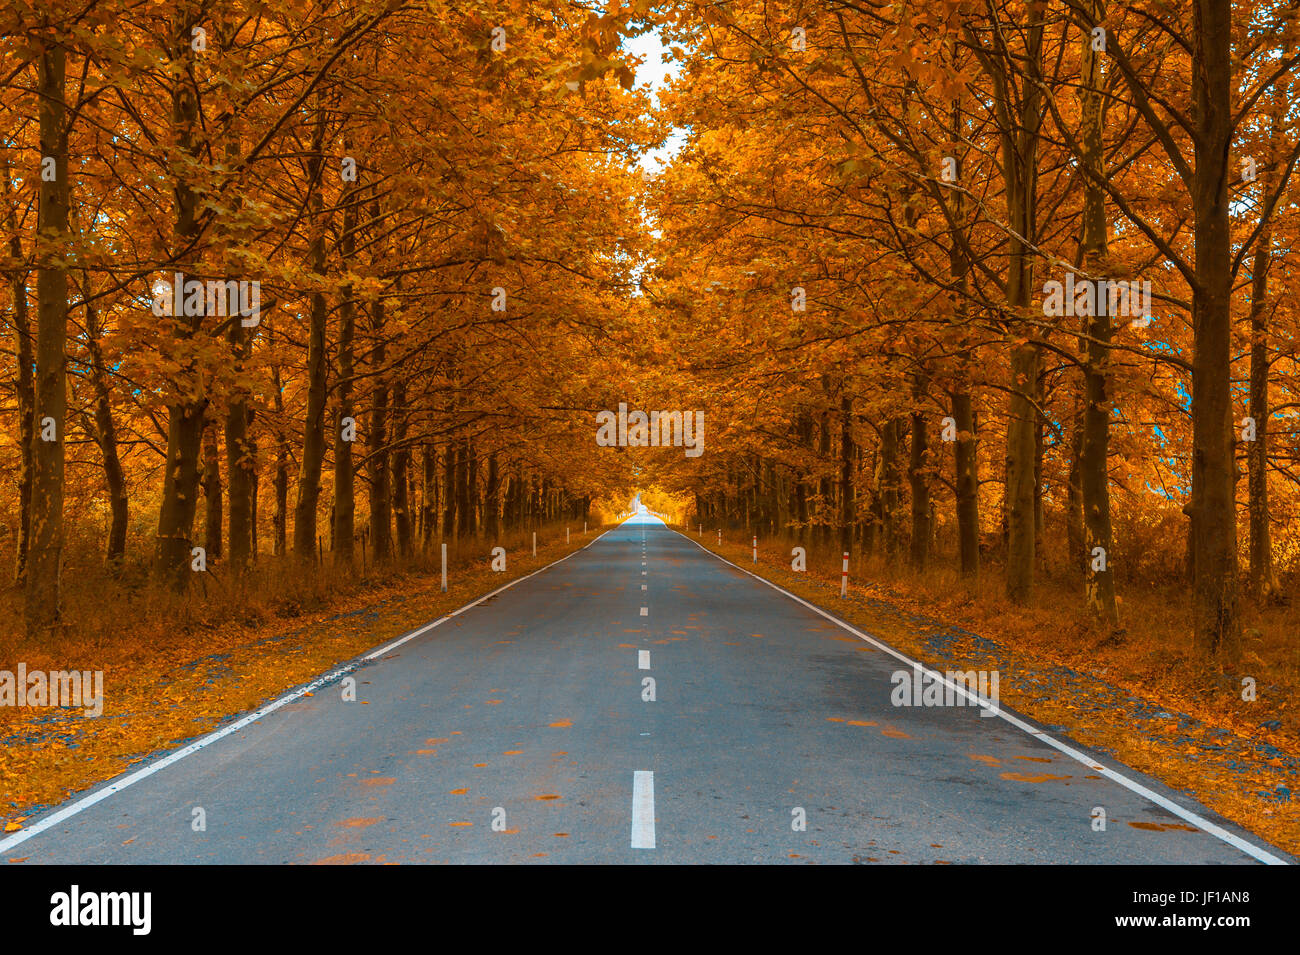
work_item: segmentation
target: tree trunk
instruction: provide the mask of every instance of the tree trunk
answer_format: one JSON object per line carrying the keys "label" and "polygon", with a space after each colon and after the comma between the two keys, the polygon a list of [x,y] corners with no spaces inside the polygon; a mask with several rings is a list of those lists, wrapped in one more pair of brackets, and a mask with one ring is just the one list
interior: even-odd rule
{"label": "tree trunk", "polygon": [[[352,454],[356,427],[353,394],[355,320],[355,305],[350,284],[341,289],[338,361],[339,378],[338,393],[339,411],[333,438],[334,452],[334,491],[335,499],[333,529],[334,544],[333,559],[338,566],[351,567],[354,558],[355,518],[355,474]],[[345,181],[342,188],[342,234],[340,238],[340,258],[344,271],[351,268],[355,242],[356,215],[355,206],[355,183]],[[344,154],[350,154],[350,142],[344,138]]]}
{"label": "tree trunk", "polygon": [[422,547],[427,551],[437,535],[438,508],[437,452],[433,445],[426,443],[422,447],[422,502],[421,523]]}
{"label": "tree trunk", "polygon": [[853,483],[853,470],[855,446],[852,436],[852,397],[848,394],[846,384],[841,399],[841,425],[840,442],[841,446],[840,491],[840,544],[842,552],[851,552],[852,542],[855,505]]}
{"label": "tree trunk", "polygon": [[[972,365],[969,348],[962,347],[957,356],[957,385],[949,392],[953,421],[957,432],[954,444],[954,490],[960,569],[964,578],[977,578],[979,568],[978,454],[971,390],[965,383],[970,380]],[[955,292],[952,304],[954,322],[959,328],[967,325],[967,295],[969,288],[970,262],[965,249],[962,231],[966,221],[965,193],[956,189],[952,198],[954,224],[950,240],[949,263]],[[955,163],[963,135],[960,108],[954,104],[950,129]],[[961,168],[959,162],[954,171],[957,181],[961,182]]]}
{"label": "tree trunk", "polygon": [[37,326],[35,392],[33,414],[30,534],[24,620],[28,637],[37,637],[57,623],[60,617],[61,565],[65,533],[63,513],[64,491],[66,399],[67,276],[65,258],[69,232],[69,194],[65,90],[66,50],[60,45],[50,45],[38,55],[38,107],[41,156],[54,159],[55,179],[40,181],[37,247]]}
{"label": "tree trunk", "polygon": [[918,571],[923,571],[927,565],[931,538],[930,493],[927,466],[928,441],[924,416],[920,409],[928,384],[928,379],[924,372],[916,372],[913,377],[913,406],[917,409],[910,414],[911,430],[908,473],[911,496],[911,538],[910,559],[912,567]]}
{"label": "tree trunk", "polygon": [[883,532],[886,559],[891,565],[897,561],[901,547],[901,537],[898,512],[900,479],[899,449],[902,418],[890,418],[886,422],[882,431],[880,473],[880,513]]}
{"label": "tree trunk", "polygon": [[[391,511],[392,499],[389,450],[387,450],[389,389],[386,374],[378,374],[373,379],[370,428],[368,437],[370,482],[369,495],[370,516],[369,523],[372,552],[376,561],[390,559],[392,551]],[[386,359],[386,350],[383,340],[383,328],[385,321],[385,309],[382,301],[376,301],[373,306],[372,325],[377,339],[372,352],[373,368],[381,369]]]}
{"label": "tree trunk", "polygon": [[14,266],[10,274],[10,287],[13,304],[13,323],[17,356],[16,389],[20,462],[17,483],[18,491],[17,538],[15,544],[15,581],[20,587],[25,583],[29,540],[33,460],[33,420],[35,398],[33,341],[28,308],[28,273],[22,266],[23,254],[9,161],[6,153],[4,160],[4,195],[6,207],[6,223],[10,234],[9,249]]}
{"label": "tree trunk", "polygon": [[499,511],[500,507],[499,472],[498,455],[494,450],[488,457],[488,473],[484,515],[485,533],[489,542],[494,543],[498,540],[500,533]]}
{"label": "tree trunk", "polygon": [[129,523],[129,503],[125,477],[119,454],[116,424],[112,411],[108,374],[99,340],[98,313],[92,306],[86,305],[86,333],[92,383],[95,397],[95,415],[96,440],[101,452],[110,505],[111,521],[105,556],[109,563],[120,561],[125,553],[126,539]]}
{"label": "tree trunk", "polygon": [[188,401],[169,406],[168,458],[159,522],[158,543],[155,559],[155,574],[175,590],[180,591],[186,587],[191,571],[192,528],[197,505],[199,478],[199,459],[205,415],[206,402],[197,407]]}
{"label": "tree trunk", "polygon": [[[154,566],[155,577],[179,592],[187,586],[190,577],[193,522],[197,505],[200,449],[207,405],[191,344],[202,325],[206,303],[195,316],[176,314],[182,312],[181,301],[173,301],[170,322],[181,367],[168,408],[168,448],[162,500],[160,507]],[[190,31],[198,16],[191,8],[173,20],[173,33],[169,40],[174,60],[179,64],[172,85],[172,132],[177,151],[186,163],[200,163],[201,136]],[[191,249],[199,233],[200,196],[188,177],[194,174],[186,168],[178,173],[174,189],[176,201],[175,242],[177,249]],[[178,284],[182,290],[188,274],[197,268],[178,266]]]}
{"label": "tree trunk", "polygon": [[[228,533],[227,560],[233,572],[239,574],[246,568],[254,550],[254,497],[256,458],[249,434],[250,411],[247,391],[236,386],[232,390],[225,420],[225,436],[227,467]],[[228,331],[228,339],[237,371],[241,371],[248,356],[247,337],[240,321],[232,321]]]}
{"label": "tree trunk", "polygon": [[[248,375],[247,363],[250,355],[252,332],[245,328],[242,318],[228,322],[227,335],[235,381],[231,382],[224,424],[227,480],[227,536],[226,559],[232,574],[239,575],[245,571],[256,549],[256,449],[249,437],[249,428],[253,415],[249,402],[249,391],[240,381]],[[236,25],[234,19],[218,17],[215,22],[218,49],[224,54],[234,48]],[[240,142],[233,130],[226,133],[225,159],[232,169],[240,159]],[[228,237],[224,252],[227,275],[242,267],[242,260],[233,254]],[[227,317],[237,314],[235,292],[228,293]],[[242,208],[242,196],[232,197],[232,207],[236,212]]]}
{"label": "tree trunk", "polygon": [[[1108,294],[1096,294],[1093,314],[1084,320],[1087,333],[1084,364],[1085,398],[1080,467],[1084,538],[1085,608],[1102,626],[1114,629],[1118,624],[1112,557],[1112,535],[1108,463],[1110,428],[1109,367],[1112,330]],[[1105,212],[1105,172],[1102,137],[1103,81],[1101,75],[1102,56],[1092,48],[1091,36],[1085,31],[1081,43],[1082,80],[1081,105],[1082,162],[1094,175],[1085,176],[1082,253],[1085,272],[1094,279],[1104,278],[1108,262],[1108,242]],[[1093,20],[1098,23],[1105,19],[1104,0],[1091,0]]]}
{"label": "tree trunk", "polygon": [[398,377],[393,386],[393,443],[395,447],[392,456],[393,467],[392,472],[393,506],[396,535],[397,553],[404,559],[411,557],[413,550],[409,492],[410,482],[409,477],[410,449],[405,445],[407,430],[405,383]]}
{"label": "tree trunk", "polygon": [[[824,548],[828,545],[830,537],[832,508],[832,483],[830,475],[831,457],[830,412],[823,410],[820,415],[818,430],[817,463],[820,476],[818,480],[817,510],[813,540],[818,547]],[[823,377],[823,390],[827,386]]]}
{"label": "tree trunk", "polygon": [[[1271,309],[1268,299],[1268,281],[1272,260],[1273,221],[1270,214],[1262,223],[1252,258],[1252,282],[1250,298],[1250,356],[1248,414],[1255,424],[1255,441],[1247,443],[1250,585],[1251,594],[1259,601],[1270,601],[1280,593],[1280,585],[1273,566],[1268,487],[1270,410],[1269,401],[1269,329]],[[1268,172],[1283,158],[1278,138],[1282,135],[1285,101],[1277,85],[1273,90],[1270,123],[1270,155],[1265,171],[1259,178],[1259,194],[1268,195],[1271,177]]]}
{"label": "tree trunk", "polygon": [[955,444],[955,490],[961,574],[969,578],[977,578],[979,570],[979,542],[980,534],[978,500],[978,452],[972,399],[969,391],[959,390],[951,393],[952,412],[958,434]]}
{"label": "tree trunk", "polygon": [[[1011,395],[1007,431],[1005,509],[1007,532],[1007,594],[1012,603],[1025,604],[1032,593],[1037,529],[1036,502],[1036,436],[1039,425],[1037,405],[1041,358],[1040,347],[1031,328],[1016,327],[1011,348]],[[1043,17],[1034,17],[1025,31],[1026,42],[1025,65],[1029,77],[1019,92],[1019,101],[1013,102],[1005,78],[998,84],[1005,117],[1015,117],[1015,127],[1001,129],[1008,222],[1011,228],[1007,302],[1012,314],[1025,312],[1031,303],[1034,245],[1036,237],[1037,153],[1042,97],[1036,82],[1040,78],[1043,30]]]}
{"label": "tree trunk", "polygon": [[[273,477],[274,505],[272,518],[273,528],[273,555],[284,556],[287,551],[287,508],[290,455],[290,450],[287,438],[282,427],[276,434],[276,465]],[[279,367],[273,364],[272,375],[274,389],[273,398],[277,420],[284,421],[283,389]]]}
{"label": "tree trunk", "polygon": [[467,499],[466,518],[468,536],[477,537],[479,529],[478,509],[480,501],[479,496],[478,454],[472,439],[467,445]]}
{"label": "tree trunk", "polygon": [[470,444],[467,439],[461,439],[458,443],[458,449],[455,475],[458,522],[457,538],[465,538],[471,531],[472,520],[469,512],[469,470],[468,459],[471,452]]}
{"label": "tree trunk", "polygon": [[[1082,462],[1086,397],[1081,396],[1072,419],[1070,438],[1070,468],[1067,479],[1067,498],[1065,515],[1067,546],[1067,561],[1071,577],[1083,578],[1086,554],[1083,521]],[[1080,384],[1081,391],[1086,392],[1087,383],[1086,378]],[[1086,342],[1080,339],[1081,350],[1086,351]]]}
{"label": "tree trunk", "polygon": [[1228,167],[1233,131],[1230,99],[1232,82],[1231,39],[1234,25],[1230,0],[1194,0],[1195,36],[1192,76],[1197,134],[1194,141],[1195,169],[1193,200],[1195,246],[1193,324],[1192,428],[1193,432],[1192,490],[1188,509],[1192,524],[1193,554],[1194,648],[1204,656],[1235,658],[1240,649],[1234,449],[1231,390],[1231,238],[1229,222]]}
{"label": "tree trunk", "polygon": [[222,489],[219,462],[219,449],[217,441],[217,422],[210,417],[204,429],[202,485],[205,502],[205,529],[204,546],[208,560],[217,560],[221,558],[223,515]]}
{"label": "tree trunk", "polygon": [[[443,539],[451,539],[455,536],[456,520],[456,511],[455,476],[457,472],[457,450],[455,442],[450,440],[444,453],[444,476],[443,480],[444,496],[443,523]],[[516,481],[512,483],[512,490],[517,490],[513,485],[518,485]]]}
{"label": "tree trunk", "polygon": [[258,553],[258,505],[259,475],[257,469],[258,451],[255,435],[252,428],[255,418],[255,412],[250,407],[247,417],[246,437],[244,443],[247,448],[249,492],[249,558],[255,561]]}
{"label": "tree trunk", "polygon": [[[809,542],[808,474],[806,468],[800,466],[795,481],[797,531],[796,538],[801,545]],[[803,459],[805,450],[811,450],[811,423],[807,415],[801,412],[799,416],[797,433],[800,455]]]}
{"label": "tree trunk", "polygon": [[[324,430],[326,398],[326,326],[328,310],[324,293],[315,290],[310,297],[307,364],[307,401],[294,528],[294,552],[302,560],[313,559],[317,552],[317,517],[325,444]],[[326,228],[321,181],[326,115],[323,105],[318,101],[308,172],[309,178],[312,238],[309,249],[309,266],[315,278],[323,278],[326,268],[325,235]]]}

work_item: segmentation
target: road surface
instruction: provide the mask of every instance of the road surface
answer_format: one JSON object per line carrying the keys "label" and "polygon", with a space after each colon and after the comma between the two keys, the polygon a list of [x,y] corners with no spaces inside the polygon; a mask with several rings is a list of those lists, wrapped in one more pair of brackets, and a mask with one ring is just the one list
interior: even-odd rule
{"label": "road surface", "polygon": [[[231,724],[180,754],[170,753],[28,824],[28,829],[0,842],[0,858],[26,857],[28,863],[852,863],[1251,863],[1289,858],[1171,789],[1105,758],[1096,772],[1093,755],[1060,736],[1053,746],[1035,724],[1013,715],[981,716],[979,706],[894,707],[892,675],[908,664],[643,515],[618,526],[584,549],[354,668],[356,700],[339,678],[243,724]],[[1104,832],[1093,823],[1098,807],[1106,811]]]}

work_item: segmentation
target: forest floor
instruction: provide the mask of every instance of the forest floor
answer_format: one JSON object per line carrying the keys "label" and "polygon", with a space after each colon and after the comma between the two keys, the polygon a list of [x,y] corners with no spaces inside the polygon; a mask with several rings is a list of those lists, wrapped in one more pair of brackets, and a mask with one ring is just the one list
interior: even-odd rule
{"label": "forest floor", "polygon": [[[839,598],[840,554],[818,554],[808,547],[808,572],[792,572],[789,555],[794,542],[761,542],[758,564],[753,563],[750,538],[718,545],[715,536],[675,527],[709,550],[819,606],[933,668],[999,671],[1002,704],[1167,784],[1292,854],[1300,854],[1300,799],[1293,795],[1300,780],[1300,742],[1295,711],[1300,695],[1300,654],[1296,608],[1247,609],[1248,645],[1235,673],[1199,665],[1191,651],[1189,597],[1185,592],[1124,593],[1122,611],[1123,639],[1113,641],[1093,632],[1080,611],[1081,594],[1061,580],[1040,582],[1031,607],[1015,607],[1004,599],[1001,577],[990,567],[973,589],[963,583],[953,568],[939,567],[922,574],[886,570],[877,562],[854,561],[847,600]],[[1242,700],[1242,679],[1255,679],[1255,700]]]}
{"label": "forest floor", "polygon": [[289,599],[244,616],[207,611],[198,624],[159,634],[155,613],[139,625],[91,634],[72,627],[61,637],[34,646],[17,633],[0,633],[0,668],[15,672],[19,660],[30,672],[79,668],[104,671],[104,714],[87,718],[81,708],[0,706],[0,834],[20,829],[25,819],[121,773],[157,751],[178,748],[344,662],[450,612],[587,545],[607,528],[597,526],[584,536],[575,530],[566,546],[563,526],[540,532],[536,558],[521,538],[516,549],[508,548],[507,572],[493,572],[469,544],[462,560],[449,559],[449,590],[442,593],[440,569],[413,571],[375,570],[318,590],[311,600]]}

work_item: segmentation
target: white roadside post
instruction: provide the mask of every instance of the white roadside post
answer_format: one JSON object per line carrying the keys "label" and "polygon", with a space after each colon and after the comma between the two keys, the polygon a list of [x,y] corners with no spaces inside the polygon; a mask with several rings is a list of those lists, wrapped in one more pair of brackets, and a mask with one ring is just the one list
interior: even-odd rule
{"label": "white roadside post", "polygon": [[442,591],[446,593],[448,589],[447,576],[447,546],[444,541],[441,545],[441,575]]}
{"label": "white roadside post", "polygon": [[849,566],[849,552],[845,551],[843,554],[843,563],[842,572],[841,591],[840,596],[844,599],[847,595],[847,590]]}
{"label": "white roadside post", "polygon": [[721,543],[721,529],[719,528],[717,532],[717,543],[720,547]]}
{"label": "white roadside post", "polygon": [[753,563],[757,564],[757,538],[755,535],[753,538]]}
{"label": "white roadside post", "polygon": [[532,540],[533,544],[532,548],[533,556],[536,557],[537,555],[536,532],[534,531],[532,535]]}
{"label": "white roadside post", "polygon": [[569,529],[570,528],[566,527],[566,545],[568,545],[570,540]]}
{"label": "white roadside post", "polygon": [[584,521],[583,530],[583,534],[586,535],[587,533],[587,523],[588,522]]}

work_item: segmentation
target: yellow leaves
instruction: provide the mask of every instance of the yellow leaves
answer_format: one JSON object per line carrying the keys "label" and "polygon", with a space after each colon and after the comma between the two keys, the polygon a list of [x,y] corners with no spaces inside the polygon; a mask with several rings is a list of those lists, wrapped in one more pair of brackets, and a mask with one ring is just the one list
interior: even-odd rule
{"label": "yellow leaves", "polygon": [[702,18],[707,25],[720,27],[731,26],[735,21],[725,6],[712,0],[697,0]]}

